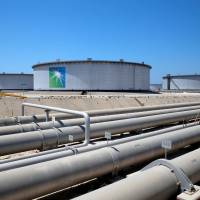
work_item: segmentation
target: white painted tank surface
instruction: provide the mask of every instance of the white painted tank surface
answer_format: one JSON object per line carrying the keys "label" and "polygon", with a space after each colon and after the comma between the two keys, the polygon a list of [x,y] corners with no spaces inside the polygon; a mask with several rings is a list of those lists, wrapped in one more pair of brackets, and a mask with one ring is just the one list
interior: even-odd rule
{"label": "white painted tank surface", "polygon": [[72,61],[61,61],[45,63],[41,63],[33,66],[34,74],[34,90],[75,90],[98,91],[118,91],[125,90],[129,91],[134,90],[150,90],[150,72],[151,66],[142,63],[126,62],[122,60],[118,61],[102,61],[94,60],[88,59],[90,60]]}

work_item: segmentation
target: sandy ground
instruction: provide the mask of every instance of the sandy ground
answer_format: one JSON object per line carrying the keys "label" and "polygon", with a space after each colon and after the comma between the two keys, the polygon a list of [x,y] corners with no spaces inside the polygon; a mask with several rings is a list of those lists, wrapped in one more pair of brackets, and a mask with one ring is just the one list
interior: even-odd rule
{"label": "sandy ground", "polygon": [[[27,92],[12,92],[18,95],[23,95],[27,97],[26,99],[22,99],[14,97],[0,97],[0,117],[15,116],[21,115],[21,105],[23,102],[27,102],[47,105],[78,110],[89,110],[100,109],[115,108],[132,107],[153,105],[168,104],[187,102],[200,102],[200,93],[164,93],[160,94],[146,93],[102,93],[93,93],[86,95],[82,95],[78,92],[38,92],[31,91]],[[25,108],[25,115],[36,114],[42,114],[44,111],[32,108]]]}

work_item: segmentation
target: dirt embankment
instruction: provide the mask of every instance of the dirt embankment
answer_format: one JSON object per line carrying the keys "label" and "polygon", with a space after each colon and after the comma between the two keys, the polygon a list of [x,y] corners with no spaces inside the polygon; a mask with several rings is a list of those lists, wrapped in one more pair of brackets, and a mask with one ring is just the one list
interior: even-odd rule
{"label": "dirt embankment", "polygon": [[[153,105],[170,104],[176,103],[191,102],[200,102],[200,93],[193,94],[189,93],[181,93],[177,94],[141,94],[119,95],[54,95],[49,95],[41,96],[43,95],[34,96],[30,96],[25,99],[21,99],[13,97],[0,97],[0,117],[13,116],[21,115],[21,105],[23,102],[27,102],[46,105],[59,107],[72,109],[79,110],[88,110],[101,109],[114,108],[133,107]],[[32,114],[40,114],[44,112],[38,109],[30,108],[25,108],[25,115]]]}

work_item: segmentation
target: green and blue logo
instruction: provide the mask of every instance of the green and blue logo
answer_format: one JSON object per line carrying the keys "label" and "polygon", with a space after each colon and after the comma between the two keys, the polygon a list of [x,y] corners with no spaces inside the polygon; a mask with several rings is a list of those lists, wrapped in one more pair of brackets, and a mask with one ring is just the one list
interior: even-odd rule
{"label": "green and blue logo", "polygon": [[49,87],[52,88],[65,88],[65,67],[50,67],[49,70]]}

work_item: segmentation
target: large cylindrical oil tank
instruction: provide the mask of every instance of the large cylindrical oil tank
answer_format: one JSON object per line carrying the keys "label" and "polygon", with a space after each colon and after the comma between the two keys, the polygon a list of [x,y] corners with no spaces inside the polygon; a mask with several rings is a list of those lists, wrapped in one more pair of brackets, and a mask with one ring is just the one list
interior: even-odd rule
{"label": "large cylindrical oil tank", "polygon": [[15,73],[0,73],[0,90],[33,90],[33,74]]}
{"label": "large cylindrical oil tank", "polygon": [[34,90],[72,90],[83,91],[81,90],[90,91],[118,91],[145,90],[149,90],[150,86],[150,72],[151,66],[147,65],[143,63],[125,62],[124,60],[116,61],[107,61],[97,60],[87,59],[89,60],[71,61],[58,61],[54,62],[44,63],[37,64],[33,66],[34,74]]}
{"label": "large cylindrical oil tank", "polygon": [[192,75],[177,75],[173,76],[169,74],[168,75],[163,77],[162,89],[165,90],[189,90],[193,91],[194,90],[199,90],[200,92],[200,75],[196,74]]}

